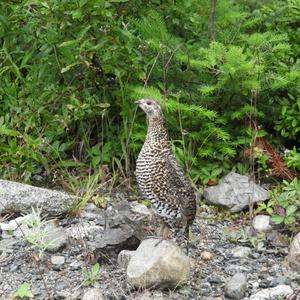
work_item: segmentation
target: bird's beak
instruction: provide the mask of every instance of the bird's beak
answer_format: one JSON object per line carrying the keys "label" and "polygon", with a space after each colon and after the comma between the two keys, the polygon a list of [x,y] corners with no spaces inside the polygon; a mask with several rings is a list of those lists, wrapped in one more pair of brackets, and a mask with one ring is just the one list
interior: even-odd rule
{"label": "bird's beak", "polygon": [[140,100],[138,100],[134,102],[135,104],[139,105],[140,104]]}

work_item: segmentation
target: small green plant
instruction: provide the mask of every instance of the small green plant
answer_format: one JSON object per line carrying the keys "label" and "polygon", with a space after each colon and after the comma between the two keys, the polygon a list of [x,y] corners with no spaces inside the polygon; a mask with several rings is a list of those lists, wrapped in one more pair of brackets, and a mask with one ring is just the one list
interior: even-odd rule
{"label": "small green plant", "polygon": [[100,267],[99,263],[97,263],[91,267],[90,270],[85,271],[83,274],[84,279],[82,284],[86,286],[92,285],[99,279],[100,273]]}
{"label": "small green plant", "polygon": [[298,152],[297,151],[296,147],[293,147],[293,149],[287,153],[285,160],[286,160],[287,164],[288,167],[300,171],[300,153]]}
{"label": "small green plant", "polygon": [[27,222],[24,224],[26,224],[28,228],[23,232],[25,240],[29,243],[31,247],[38,251],[38,258],[41,259],[46,249],[51,246],[56,245],[56,239],[49,239],[50,230],[48,226],[46,225],[53,221],[51,220],[46,220],[42,218],[40,210],[32,208],[31,218],[29,218]]}
{"label": "small green plant", "polygon": [[295,227],[300,221],[300,182],[298,178],[294,178],[292,182],[283,181],[283,186],[278,188],[274,189],[271,193],[272,198],[266,203],[260,203],[257,212],[265,211],[271,216],[273,221],[277,224],[281,224],[285,226],[292,231]]}
{"label": "small green plant", "polygon": [[18,287],[17,291],[13,294],[13,298],[16,299],[20,299],[33,298],[33,295],[31,291],[30,290],[30,284],[26,282],[24,282]]}
{"label": "small green plant", "polygon": [[223,172],[223,168],[220,167],[220,166],[213,164],[208,164],[196,172],[196,170],[192,170],[191,172],[194,183],[195,182],[200,178],[201,183],[204,185],[211,183],[216,184],[218,180],[218,178],[221,174]]}
{"label": "small green plant", "polygon": [[252,235],[250,231],[247,228],[243,227],[237,227],[231,228],[225,227],[224,230],[224,234],[227,239],[231,242],[238,243],[248,244],[255,248],[255,249],[260,250],[264,249],[266,237],[264,233],[260,233],[255,235]]}

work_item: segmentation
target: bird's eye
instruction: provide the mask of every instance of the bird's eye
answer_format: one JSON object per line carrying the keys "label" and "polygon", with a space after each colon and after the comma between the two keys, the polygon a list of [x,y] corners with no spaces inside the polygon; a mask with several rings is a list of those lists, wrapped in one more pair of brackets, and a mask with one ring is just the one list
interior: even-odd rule
{"label": "bird's eye", "polygon": [[147,101],[146,103],[147,105],[151,105],[151,101]]}

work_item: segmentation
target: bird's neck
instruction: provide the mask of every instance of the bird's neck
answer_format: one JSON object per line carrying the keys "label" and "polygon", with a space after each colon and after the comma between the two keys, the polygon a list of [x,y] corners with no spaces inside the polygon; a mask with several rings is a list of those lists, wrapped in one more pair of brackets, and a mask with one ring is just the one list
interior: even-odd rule
{"label": "bird's neck", "polygon": [[168,132],[165,125],[165,121],[163,116],[158,116],[160,117],[152,117],[148,119],[148,126],[147,139],[150,140],[148,139],[160,142],[167,142],[169,141]]}

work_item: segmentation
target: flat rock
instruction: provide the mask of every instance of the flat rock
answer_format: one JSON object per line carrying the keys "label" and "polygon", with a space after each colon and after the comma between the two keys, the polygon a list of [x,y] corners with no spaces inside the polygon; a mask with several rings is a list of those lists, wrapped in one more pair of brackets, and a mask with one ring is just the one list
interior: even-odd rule
{"label": "flat rock", "polygon": [[248,176],[244,176],[236,173],[231,172],[223,178],[219,185],[215,186],[208,187],[204,189],[204,198],[211,204],[224,206],[228,208],[233,212],[238,212],[244,209],[249,206],[249,203],[253,202],[264,201],[270,198],[269,193],[264,189],[258,185],[252,182]]}
{"label": "flat rock", "polygon": [[190,273],[190,260],[176,244],[170,241],[163,240],[157,244],[159,240],[155,239],[147,239],[142,242],[136,251],[133,253],[127,268],[127,277],[128,283],[136,288],[147,288],[151,287],[172,288],[185,283],[188,281]]}
{"label": "flat rock", "polygon": [[104,300],[104,298],[102,294],[100,289],[96,288],[91,288],[93,289],[90,289],[86,292],[85,293],[82,298],[82,300]]}
{"label": "flat rock", "polygon": [[233,299],[242,299],[244,296],[246,291],[247,285],[247,280],[246,276],[242,273],[236,273],[235,275],[231,277],[231,279],[226,283],[225,288],[225,294],[228,298]]}
{"label": "flat rock", "polygon": [[65,262],[65,258],[64,256],[60,256],[56,255],[58,256],[53,255],[52,257],[51,255],[51,263],[54,265],[63,265]]}
{"label": "flat rock", "polygon": [[299,273],[300,273],[300,231],[293,239],[291,243],[288,255],[286,259],[288,264],[291,269]]}
{"label": "flat rock", "polygon": [[256,293],[250,297],[250,300],[260,300],[279,299],[279,298],[283,299],[290,294],[294,293],[291,287],[287,285],[278,285],[278,286],[271,288],[264,289]]}
{"label": "flat rock", "polygon": [[0,180],[0,214],[9,213],[18,213],[31,212],[33,207],[41,209],[43,213],[47,214],[49,216],[57,216],[68,212],[79,202],[79,198],[74,196],[69,195],[65,193],[53,190],[41,188],[15,182],[4,180]]}
{"label": "flat rock", "polygon": [[134,251],[127,250],[123,250],[118,254],[118,258],[117,261],[119,266],[124,269],[127,269],[127,267],[132,256],[134,252]]}
{"label": "flat rock", "polygon": [[50,221],[45,227],[45,233],[46,231],[45,238],[45,244],[47,245],[46,250],[49,252],[54,253],[61,249],[65,247],[68,241],[68,238],[63,228],[56,225],[54,221]]}
{"label": "flat rock", "polygon": [[271,228],[272,228],[270,223],[271,219],[270,216],[264,215],[256,215],[253,219],[252,224],[253,228],[258,232],[265,232],[271,230]]}
{"label": "flat rock", "polygon": [[238,246],[236,247],[231,250],[232,256],[232,257],[237,258],[245,258],[249,256],[251,252],[251,248],[242,246]]}

